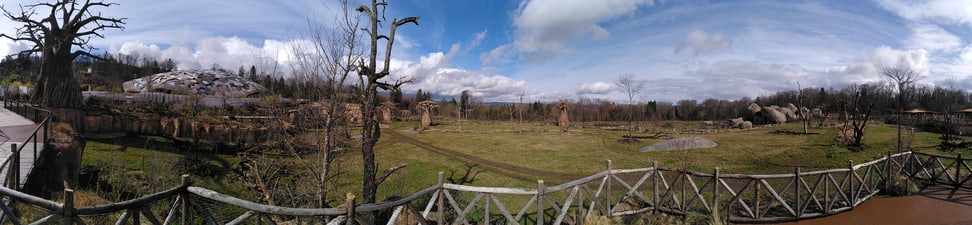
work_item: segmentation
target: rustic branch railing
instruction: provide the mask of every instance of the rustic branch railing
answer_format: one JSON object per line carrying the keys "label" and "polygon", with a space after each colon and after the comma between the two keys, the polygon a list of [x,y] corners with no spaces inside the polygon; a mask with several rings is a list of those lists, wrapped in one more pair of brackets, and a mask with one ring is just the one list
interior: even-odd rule
{"label": "rustic branch railing", "polygon": [[540,180],[535,188],[481,187],[445,183],[441,172],[438,183],[404,198],[382,203],[355,205],[353,195],[349,195],[345,207],[333,208],[292,208],[266,205],[236,198],[203,188],[190,186],[188,175],[184,175],[182,185],[162,192],[127,201],[106,205],[75,208],[72,190],[65,190],[66,202],[60,203],[42,199],[1,187],[0,194],[5,201],[28,205],[45,213],[28,220],[10,207],[0,207],[6,221],[12,224],[33,223],[90,224],[94,216],[119,224],[146,222],[152,224],[273,224],[285,221],[295,224],[363,224],[362,215],[371,212],[386,212],[387,224],[476,224],[480,223],[531,224],[583,224],[584,218],[590,216],[616,216],[655,211],[677,214],[698,213],[710,215],[733,222],[767,222],[790,221],[825,216],[851,210],[879,192],[895,188],[893,182],[923,181],[960,188],[972,188],[972,169],[965,158],[916,152],[903,152],[856,165],[849,161],[847,168],[803,172],[797,167],[793,173],[765,175],[722,174],[717,167],[710,173],[658,167],[656,162],[652,167],[635,169],[613,169],[609,160],[605,171],[563,184],[548,186]]}
{"label": "rustic branch railing", "polygon": [[21,174],[20,168],[21,160],[21,154],[27,146],[33,146],[33,157],[31,162],[37,163],[39,155],[38,146],[46,146],[49,142],[48,138],[50,133],[51,112],[28,104],[24,102],[3,97],[3,107],[34,122],[37,126],[25,140],[16,140],[23,144],[11,144],[11,154],[0,165],[0,173],[6,173],[6,179],[2,181],[4,187],[15,189],[20,189],[23,184],[21,182],[22,178],[29,177],[33,170],[28,171],[28,174]]}

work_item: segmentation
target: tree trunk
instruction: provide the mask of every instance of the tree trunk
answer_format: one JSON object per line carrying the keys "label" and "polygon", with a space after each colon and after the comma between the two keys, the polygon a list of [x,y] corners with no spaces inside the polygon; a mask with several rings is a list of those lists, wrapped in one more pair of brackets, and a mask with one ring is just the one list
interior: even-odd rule
{"label": "tree trunk", "polygon": [[72,63],[72,56],[69,51],[71,46],[67,46],[63,52],[48,52],[41,61],[41,70],[31,98],[31,103],[52,107],[64,107],[71,108],[80,107],[82,100],[81,89],[79,84],[73,75],[71,67]]}
{"label": "tree trunk", "polygon": [[363,122],[361,150],[363,162],[363,184],[362,197],[363,203],[375,203],[377,187],[376,180],[376,170],[374,146],[380,138],[380,128],[374,118],[377,101],[377,91],[373,88],[369,88],[366,92],[365,104],[362,105],[362,120]]}

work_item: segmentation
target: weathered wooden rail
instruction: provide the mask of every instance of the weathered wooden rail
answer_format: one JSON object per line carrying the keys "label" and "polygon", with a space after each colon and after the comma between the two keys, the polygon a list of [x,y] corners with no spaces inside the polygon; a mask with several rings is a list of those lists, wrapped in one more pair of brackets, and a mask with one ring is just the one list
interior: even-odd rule
{"label": "weathered wooden rail", "polygon": [[[3,174],[3,187],[18,189],[22,188],[28,178],[39,161],[40,151],[50,143],[48,139],[50,132],[51,112],[25,103],[4,97],[3,100],[3,106],[7,109],[28,119],[36,123],[36,128],[34,128],[28,137],[23,140],[16,140],[22,145],[11,144],[10,153],[0,164],[0,174]],[[30,160],[23,164],[22,160]],[[26,174],[22,173],[24,169],[28,172]],[[33,152],[24,152],[31,149]],[[22,157],[23,154],[32,154],[33,155],[26,155]],[[28,149],[28,145],[33,148]]]}
{"label": "weathered wooden rail", "polygon": [[[388,224],[542,224],[582,224],[586,216],[616,216],[655,211],[677,214],[698,213],[710,215],[718,214],[719,218],[734,222],[767,222],[790,221],[825,216],[851,210],[876,194],[896,187],[895,182],[924,182],[960,188],[972,188],[972,168],[962,156],[947,156],[916,152],[887,155],[875,160],[855,165],[849,162],[846,168],[804,172],[797,168],[792,173],[766,175],[722,174],[717,167],[710,173],[658,167],[656,162],[652,167],[633,169],[613,169],[609,160],[605,171],[563,184],[548,186],[540,180],[535,188],[481,187],[445,183],[440,172],[438,183],[404,198],[375,204],[356,204],[352,195],[342,208],[292,208],[266,205],[243,200],[191,185],[186,174],[181,185],[168,190],[131,200],[108,205],[76,207],[73,202],[73,190],[65,190],[63,203],[54,202],[0,187],[0,197],[10,204],[0,204],[0,210],[7,219],[3,224],[45,224],[49,223],[72,224],[128,224],[274,224],[285,221],[289,224],[363,224],[362,215],[371,212],[386,212],[377,223]],[[18,208],[28,207],[41,212],[28,215]]]}

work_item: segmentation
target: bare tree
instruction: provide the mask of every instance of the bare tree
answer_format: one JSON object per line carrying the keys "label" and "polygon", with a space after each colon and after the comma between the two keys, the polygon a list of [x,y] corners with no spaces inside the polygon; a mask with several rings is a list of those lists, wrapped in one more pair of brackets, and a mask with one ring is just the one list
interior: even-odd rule
{"label": "bare tree", "polygon": [[[37,81],[37,85],[32,94],[31,101],[37,104],[56,107],[78,107],[82,102],[81,89],[79,83],[72,73],[72,62],[80,56],[101,59],[101,57],[86,52],[95,48],[88,44],[92,36],[103,38],[102,31],[109,29],[123,29],[126,18],[118,18],[104,17],[100,13],[92,12],[97,7],[109,7],[118,4],[99,1],[95,2],[88,0],[81,3],[75,0],[59,0],[53,3],[40,3],[29,5],[20,5],[20,13],[14,13],[1,6],[4,15],[12,21],[22,25],[17,28],[14,35],[0,34],[1,37],[14,41],[26,41],[34,46],[24,53],[41,53],[41,69]],[[48,14],[39,14],[47,11]],[[72,51],[75,46],[78,50]]]}
{"label": "bare tree", "polygon": [[634,119],[634,103],[635,97],[637,97],[644,88],[645,82],[640,80],[636,80],[633,74],[627,73],[618,77],[615,81],[615,85],[625,94],[628,99],[628,108],[629,110],[627,118],[627,135],[625,138],[625,143],[630,143],[633,141],[632,136],[632,130],[633,128],[632,123]]}
{"label": "bare tree", "polygon": [[919,67],[917,68],[901,64],[899,65],[891,67],[885,67],[880,70],[880,74],[886,77],[896,84],[897,92],[898,111],[896,120],[897,128],[897,139],[896,148],[898,152],[902,152],[902,144],[901,121],[905,108],[905,99],[907,94],[907,90],[917,81],[921,79],[921,77],[925,70]]}
{"label": "bare tree", "polygon": [[312,126],[300,131],[320,130],[320,137],[313,139],[312,147],[317,148],[320,166],[315,166],[303,159],[297,152],[295,148],[287,143],[291,151],[302,164],[304,168],[317,176],[317,187],[318,207],[327,207],[327,188],[332,178],[335,174],[332,169],[338,154],[349,145],[342,136],[346,135],[347,129],[347,120],[345,106],[349,101],[347,81],[354,74],[354,65],[360,61],[359,56],[363,54],[361,46],[362,35],[360,31],[360,14],[351,13],[350,1],[344,0],[341,4],[343,14],[337,16],[331,26],[323,25],[309,20],[307,25],[310,29],[308,35],[311,45],[295,45],[293,51],[295,60],[292,69],[294,77],[304,83],[306,87],[300,90],[303,97],[323,104],[323,110],[308,110],[301,115],[320,122],[297,123],[303,126]]}
{"label": "bare tree", "polygon": [[[381,135],[379,124],[375,117],[379,102],[378,88],[386,90],[398,89],[403,84],[412,81],[403,77],[390,82],[385,79],[389,74],[392,50],[395,38],[396,29],[400,26],[410,23],[418,24],[419,17],[407,17],[400,20],[396,18],[392,19],[387,36],[379,33],[379,25],[385,19],[384,13],[388,3],[384,1],[372,0],[370,6],[359,6],[356,10],[366,15],[371,26],[363,29],[370,37],[370,51],[367,60],[359,63],[357,67],[360,88],[357,94],[363,104],[361,112],[363,122],[361,148],[363,167],[363,182],[362,199],[363,203],[375,203],[377,188],[379,184],[376,179],[376,169],[374,148]],[[383,59],[384,65],[379,72],[377,65],[378,61],[378,39],[387,39]],[[386,177],[400,167],[395,167],[385,171],[381,177]]]}

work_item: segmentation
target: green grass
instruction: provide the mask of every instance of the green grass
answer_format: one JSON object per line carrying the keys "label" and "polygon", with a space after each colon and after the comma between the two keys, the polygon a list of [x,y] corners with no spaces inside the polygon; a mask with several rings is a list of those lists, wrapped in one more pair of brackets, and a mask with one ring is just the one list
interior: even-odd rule
{"label": "green grass", "polygon": [[[410,134],[415,138],[441,147],[458,151],[490,160],[543,171],[553,171],[584,176],[601,171],[606,167],[606,161],[611,160],[614,168],[637,168],[650,167],[655,160],[662,167],[687,168],[708,173],[719,166],[723,173],[789,173],[796,167],[802,167],[804,171],[847,167],[849,159],[858,164],[868,161],[894,150],[896,130],[895,126],[875,123],[868,128],[863,142],[867,147],[860,151],[852,151],[834,141],[838,128],[810,128],[811,135],[798,135],[782,134],[774,131],[802,131],[802,124],[794,123],[742,131],[738,130],[704,134],[674,134],[673,137],[705,137],[719,144],[716,148],[685,151],[664,151],[641,153],[638,149],[665,140],[645,139],[639,144],[622,144],[617,142],[625,132],[605,130],[593,127],[575,128],[567,135],[561,134],[552,126],[522,125],[529,132],[517,133],[511,132],[509,123],[486,123],[466,122],[461,131],[452,124],[442,124],[420,134]],[[928,133],[917,133],[912,145],[916,150],[941,154],[970,153],[969,149],[949,153],[936,150],[938,134]],[[690,125],[681,124],[678,130],[689,130]]]}
{"label": "green grass", "polygon": [[113,140],[88,140],[86,144],[81,164],[83,168],[91,168],[114,169],[120,172],[113,173],[114,177],[107,178],[113,180],[125,180],[125,182],[134,182],[135,177],[141,177],[158,178],[158,180],[141,184],[144,189],[136,192],[147,193],[165,190],[179,185],[181,174],[177,174],[173,168],[176,163],[184,158],[198,157],[202,160],[211,164],[224,175],[220,177],[190,177],[195,185],[210,188],[228,194],[238,194],[242,192],[242,188],[234,184],[233,168],[240,160],[234,155],[221,155],[201,153],[197,155],[185,152],[177,152],[170,141],[163,138],[147,136],[138,136],[134,137],[126,137]]}
{"label": "green grass", "polygon": [[[462,131],[454,124],[446,122],[420,134],[404,134],[439,147],[470,154],[487,160],[535,170],[555,172],[579,176],[586,176],[605,170],[607,160],[611,160],[615,169],[650,167],[655,160],[663,167],[685,168],[708,173],[719,166],[722,173],[768,174],[773,173],[791,173],[794,167],[800,167],[805,171],[847,167],[850,159],[857,165],[881,156],[894,148],[895,126],[874,123],[868,128],[864,143],[868,147],[860,151],[851,151],[834,141],[837,128],[814,128],[811,135],[777,134],[781,130],[802,131],[802,125],[797,123],[773,126],[741,131],[737,130],[703,134],[673,134],[672,137],[703,137],[717,142],[719,147],[686,151],[639,152],[639,148],[665,140],[643,139],[641,144],[622,144],[617,141],[625,132],[611,131],[589,126],[572,128],[570,134],[564,135],[553,125],[524,124],[518,128],[524,132],[512,133],[510,122],[463,122]],[[468,166],[462,161],[425,150],[410,144],[396,142],[388,132],[395,130],[406,130],[416,126],[416,122],[399,122],[389,129],[383,129],[384,135],[377,145],[376,154],[378,173],[401,162],[409,165],[390,177],[379,189],[378,200],[394,196],[403,197],[435,184],[438,172],[443,171],[446,177],[460,178]],[[146,177],[157,176],[166,177],[156,189],[162,190],[178,184],[179,175],[172,172],[171,165],[190,154],[176,151],[166,138],[143,137],[114,141],[89,141],[82,162],[83,166],[112,166],[126,169]],[[239,158],[235,155],[199,154],[200,158],[223,170],[223,176],[214,178],[194,177],[197,185],[235,196],[253,197],[253,191],[241,186],[237,179]],[[333,170],[339,174],[328,194],[333,206],[343,202],[344,193],[354,193],[360,196],[361,184],[361,154],[353,148],[339,156]],[[470,185],[481,186],[531,188],[537,185],[534,179],[546,179],[528,175],[526,181],[495,172],[503,170],[480,165],[472,170],[481,172]],[[946,152],[937,151],[938,134],[918,132],[911,146],[920,151],[941,154],[971,154],[969,149]],[[300,163],[289,154],[266,154],[279,165],[291,165],[291,172],[301,173]],[[284,183],[296,183],[298,190],[312,190],[315,186],[312,174],[285,178]],[[682,122],[669,129],[687,131],[699,128],[697,122]],[[303,156],[309,165],[319,165],[318,156],[311,154]],[[558,185],[560,181],[552,181],[547,186]],[[652,135],[653,132],[635,135]],[[516,198],[511,195],[500,198]]]}

